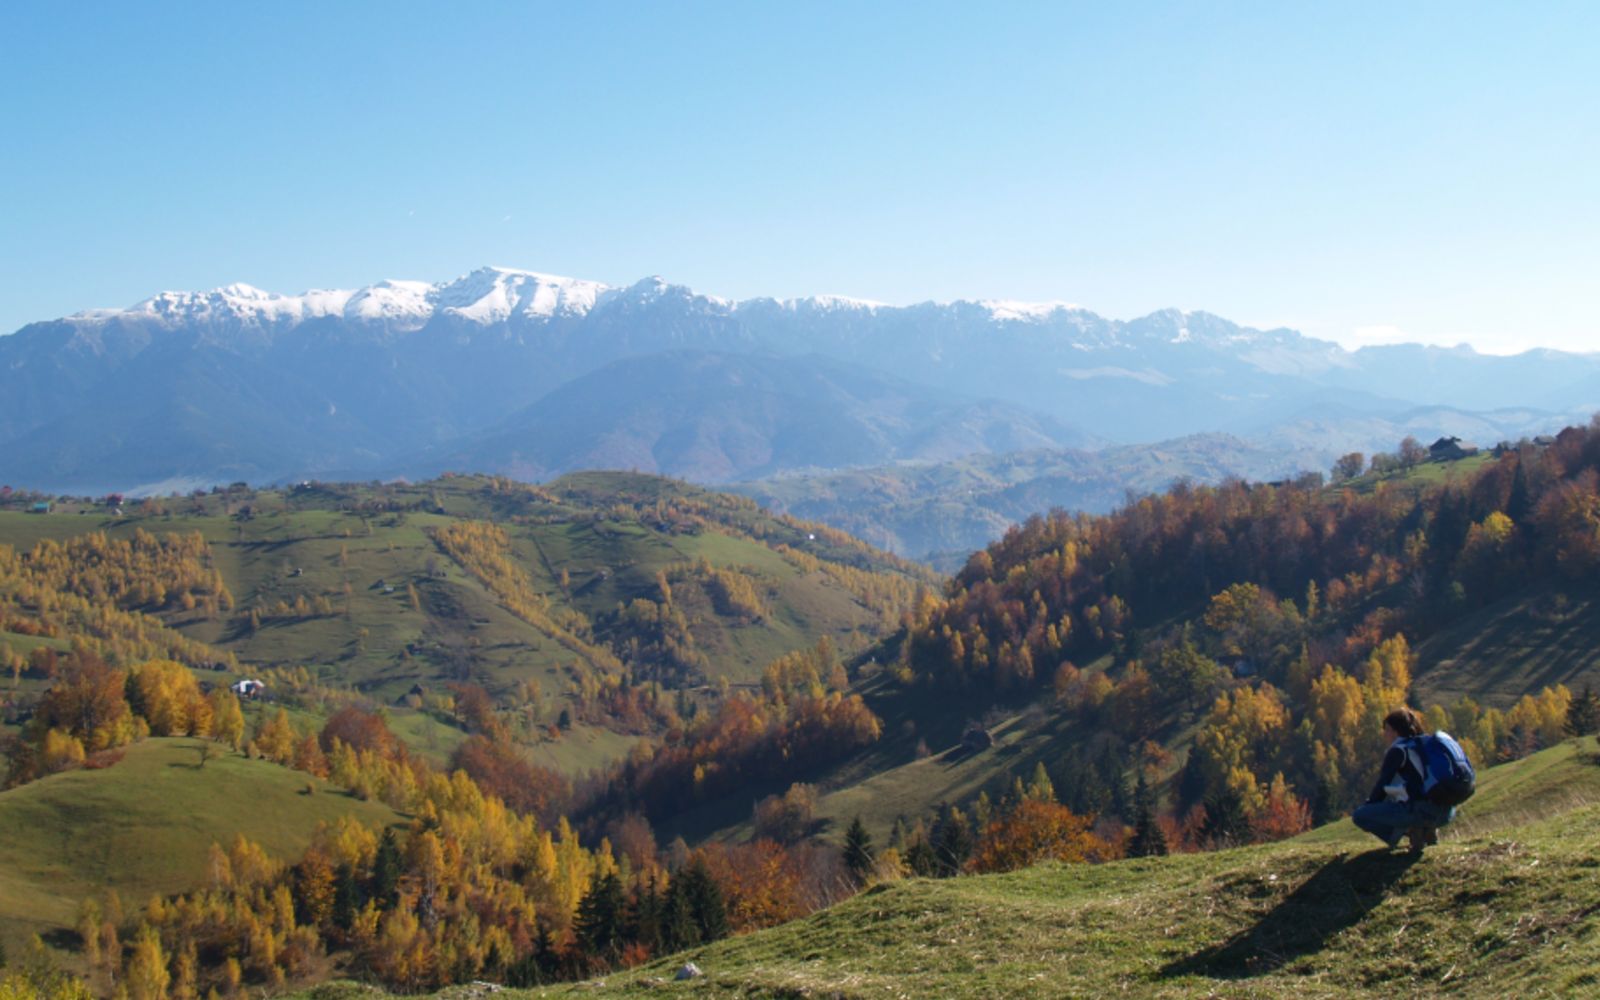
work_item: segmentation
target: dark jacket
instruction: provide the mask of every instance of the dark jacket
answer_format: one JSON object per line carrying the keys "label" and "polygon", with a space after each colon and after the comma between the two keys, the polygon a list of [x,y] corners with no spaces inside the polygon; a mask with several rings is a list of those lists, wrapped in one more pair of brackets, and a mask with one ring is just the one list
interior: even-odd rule
{"label": "dark jacket", "polygon": [[1367,801],[1373,803],[1385,801],[1389,797],[1385,789],[1397,784],[1403,784],[1406,793],[1403,799],[1414,802],[1423,799],[1423,778],[1418,761],[1411,753],[1411,740],[1403,738],[1392,743],[1385,755],[1379,777]]}

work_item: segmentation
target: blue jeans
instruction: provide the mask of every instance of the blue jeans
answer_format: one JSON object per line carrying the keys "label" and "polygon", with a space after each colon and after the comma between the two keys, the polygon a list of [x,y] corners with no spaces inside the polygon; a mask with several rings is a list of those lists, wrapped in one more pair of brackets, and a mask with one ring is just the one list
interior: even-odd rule
{"label": "blue jeans", "polygon": [[1352,815],[1352,820],[1359,828],[1373,834],[1393,848],[1412,826],[1443,826],[1454,818],[1455,808],[1436,805],[1425,800],[1407,801],[1391,800],[1360,805]]}

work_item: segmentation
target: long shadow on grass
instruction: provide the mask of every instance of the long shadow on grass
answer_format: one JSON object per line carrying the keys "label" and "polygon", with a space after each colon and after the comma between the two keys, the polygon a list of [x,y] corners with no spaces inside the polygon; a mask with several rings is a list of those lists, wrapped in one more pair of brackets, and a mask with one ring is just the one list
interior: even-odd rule
{"label": "long shadow on grass", "polygon": [[1195,975],[1226,979],[1243,978],[1269,973],[1304,955],[1321,950],[1330,937],[1356,924],[1387,896],[1389,890],[1417,860],[1417,856],[1380,849],[1347,858],[1342,856],[1327,863],[1252,926],[1224,942],[1161,968],[1161,977]]}

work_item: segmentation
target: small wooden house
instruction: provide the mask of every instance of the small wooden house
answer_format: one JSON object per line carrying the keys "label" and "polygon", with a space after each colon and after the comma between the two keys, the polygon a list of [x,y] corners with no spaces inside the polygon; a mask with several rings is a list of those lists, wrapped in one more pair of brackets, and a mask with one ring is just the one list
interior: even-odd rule
{"label": "small wooden house", "polygon": [[1455,435],[1438,439],[1429,447],[1429,458],[1433,461],[1449,461],[1476,455],[1479,450],[1478,446],[1469,442],[1465,442]]}

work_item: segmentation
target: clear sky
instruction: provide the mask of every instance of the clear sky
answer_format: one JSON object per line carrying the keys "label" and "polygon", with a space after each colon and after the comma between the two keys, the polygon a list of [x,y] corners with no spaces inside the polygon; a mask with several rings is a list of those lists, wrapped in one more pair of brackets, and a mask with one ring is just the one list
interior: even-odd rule
{"label": "clear sky", "polygon": [[1173,305],[1355,343],[1407,339],[1508,351],[1536,345],[1600,351],[1600,4],[826,3],[38,3],[0,4],[0,331],[89,307],[128,305],[156,291],[246,282],[277,291],[359,286],[383,278],[448,279],[487,262],[627,284],[650,273],[724,296],[844,294],[896,303],[961,298],[1065,299],[1118,318]]}

